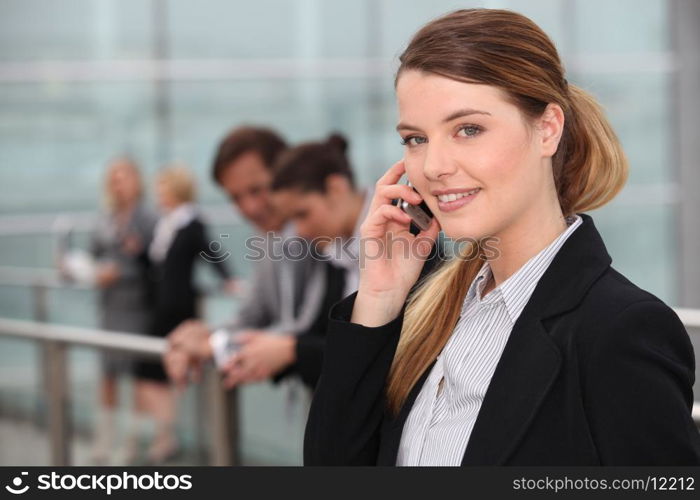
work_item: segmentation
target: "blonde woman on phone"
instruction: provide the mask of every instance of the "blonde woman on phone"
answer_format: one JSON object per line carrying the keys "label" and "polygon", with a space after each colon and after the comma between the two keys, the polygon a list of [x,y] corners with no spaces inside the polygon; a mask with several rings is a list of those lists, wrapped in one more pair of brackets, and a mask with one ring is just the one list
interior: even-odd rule
{"label": "blonde woman on phone", "polygon": [[[374,198],[361,232],[368,256],[400,238],[416,243],[412,253],[365,259],[357,293],[337,304],[331,312],[323,370],[313,401],[305,437],[305,464],[417,465],[700,465],[700,437],[690,415],[694,369],[693,349],[683,325],[670,307],[617,272],[589,213],[612,199],[625,184],[628,167],[622,148],[602,110],[589,94],[567,82],[556,48],[544,32],[529,19],[511,11],[476,9],[453,12],[428,24],[415,35],[401,57],[396,83],[400,119],[397,129],[405,146],[404,155],[377,183]],[[465,253],[418,281],[427,252],[441,229],[449,238],[476,241]],[[435,216],[431,226],[416,237],[409,232],[410,217],[391,202],[398,197],[414,205],[424,200]],[[406,173],[417,192],[397,182]],[[485,259],[484,241],[496,254]]]}

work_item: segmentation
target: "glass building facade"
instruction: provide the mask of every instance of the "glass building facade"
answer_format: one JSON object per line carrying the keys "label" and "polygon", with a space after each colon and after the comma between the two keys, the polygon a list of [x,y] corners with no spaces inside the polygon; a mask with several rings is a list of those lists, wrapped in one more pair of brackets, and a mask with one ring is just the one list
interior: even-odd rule
{"label": "glass building facade", "polygon": [[[694,244],[680,237],[684,188],[679,157],[677,82],[682,77],[674,31],[679,13],[673,0],[485,0],[481,1],[421,0],[259,0],[252,2],[237,0],[0,0],[0,267],[51,267],[51,228],[57,212],[86,221],[102,202],[102,181],[107,160],[122,153],[135,157],[150,180],[161,165],[175,161],[189,165],[198,176],[201,202],[212,215],[213,233],[241,235],[221,242],[234,254],[233,264],[242,276],[248,273],[243,240],[251,232],[211,181],[209,169],[216,143],[228,129],[243,123],[270,125],[293,142],[319,138],[337,130],[349,138],[351,156],[360,184],[370,185],[403,153],[395,127],[397,115],[393,87],[397,58],[413,32],[429,20],[454,9],[473,7],[509,8],[529,16],[549,34],[558,47],[570,81],[591,92],[603,105],[627,152],[631,167],[629,183],[614,202],[592,213],[613,258],[613,265],[630,279],[674,306],[685,302],[683,276],[695,272],[680,255]],[[279,422],[285,406],[280,389],[260,386],[243,390],[243,440],[250,462],[299,463],[300,437],[291,443]],[[50,321],[93,326],[90,293],[66,291],[52,295]],[[28,377],[36,360],[28,346],[0,339],[0,371],[25,370]],[[28,291],[0,286],[0,317],[29,318],[33,313]],[[207,313],[211,319],[223,319],[236,308],[221,298],[212,300]],[[17,388],[0,381],[0,401],[6,402]],[[303,416],[287,424],[300,436]],[[90,353],[76,353],[90,372]],[[277,424],[279,435],[267,432]]]}

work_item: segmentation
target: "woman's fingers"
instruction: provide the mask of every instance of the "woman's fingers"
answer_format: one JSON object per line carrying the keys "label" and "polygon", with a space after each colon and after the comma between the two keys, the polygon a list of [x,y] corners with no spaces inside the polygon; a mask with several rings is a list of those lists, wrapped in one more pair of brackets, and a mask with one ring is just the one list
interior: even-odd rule
{"label": "woman's fingers", "polygon": [[405,172],[405,164],[403,159],[393,164],[377,182],[376,184],[377,186],[382,185],[396,184]]}
{"label": "woman's fingers", "polygon": [[428,257],[437,238],[440,230],[440,226],[436,218],[432,217],[430,226],[426,230],[422,231],[415,237],[418,242],[417,249],[421,257],[425,258]]}
{"label": "woman's fingers", "polygon": [[373,201],[378,205],[374,208],[386,204],[391,204],[395,199],[400,198],[412,204],[416,205],[422,202],[423,198],[411,187],[405,184],[394,184],[390,185],[381,185],[376,187],[375,192],[375,196]]}
{"label": "woman's fingers", "polygon": [[388,223],[393,222],[397,223],[407,229],[411,220],[410,216],[398,207],[391,205],[382,205],[369,215],[362,225],[361,232],[364,237],[374,237],[383,238],[387,232],[386,227]]}
{"label": "woman's fingers", "polygon": [[382,205],[391,203],[394,198],[403,198],[412,203],[420,203],[421,198],[410,186],[397,184],[401,177],[405,171],[403,160],[393,165],[375,184],[375,190],[369,211],[370,213]]}

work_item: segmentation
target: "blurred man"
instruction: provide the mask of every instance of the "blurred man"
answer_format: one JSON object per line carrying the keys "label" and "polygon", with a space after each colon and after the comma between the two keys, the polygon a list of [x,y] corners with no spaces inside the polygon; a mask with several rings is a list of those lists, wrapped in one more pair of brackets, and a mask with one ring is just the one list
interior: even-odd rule
{"label": "blurred man", "polygon": [[297,342],[298,333],[306,331],[319,313],[325,290],[325,267],[305,249],[295,249],[292,254],[306,256],[302,258],[278,258],[289,250],[284,246],[291,241],[298,246],[308,244],[300,238],[290,238],[295,236],[271,201],[272,164],[286,148],[285,142],[274,132],[265,128],[240,127],[227,135],[220,144],[214,160],[212,172],[214,179],[228,195],[245,219],[253,225],[265,240],[255,247],[266,251],[255,263],[249,289],[233,321],[218,328],[211,328],[201,321],[189,321],[182,324],[169,335],[169,348],[164,357],[167,372],[176,384],[183,386],[187,381],[191,372],[196,379],[202,362],[213,358],[219,368],[224,368],[234,352],[245,359],[247,376],[240,383],[297,373],[292,367],[307,355],[303,346]]}

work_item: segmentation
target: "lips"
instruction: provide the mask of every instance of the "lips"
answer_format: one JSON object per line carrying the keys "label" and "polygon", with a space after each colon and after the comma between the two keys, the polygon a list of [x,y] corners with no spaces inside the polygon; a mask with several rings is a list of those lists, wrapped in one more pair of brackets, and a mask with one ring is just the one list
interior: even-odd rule
{"label": "lips", "polygon": [[475,188],[467,191],[455,192],[443,194],[437,194],[436,196],[438,200],[438,209],[442,212],[449,212],[454,211],[470,203],[473,199],[477,197],[481,190],[481,188]]}
{"label": "lips", "polygon": [[464,192],[446,194],[442,194],[437,196],[438,200],[443,203],[453,202],[462,198],[468,196],[475,194],[481,189],[479,188],[475,188],[471,190]]}

